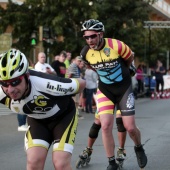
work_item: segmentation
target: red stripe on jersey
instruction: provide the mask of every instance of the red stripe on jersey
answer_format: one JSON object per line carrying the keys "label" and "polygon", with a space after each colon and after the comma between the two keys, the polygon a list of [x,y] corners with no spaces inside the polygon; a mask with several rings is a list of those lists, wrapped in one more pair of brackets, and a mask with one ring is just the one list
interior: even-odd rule
{"label": "red stripe on jersey", "polygon": [[125,52],[126,54],[127,46],[125,44],[125,49],[123,54],[121,56],[125,57],[124,56]]}
{"label": "red stripe on jersey", "polygon": [[129,53],[126,55],[124,59],[126,60],[127,59],[131,56],[131,51],[129,49]]}
{"label": "red stripe on jersey", "polygon": [[111,38],[108,38],[108,41],[109,47],[113,49],[113,43]]}
{"label": "red stripe on jersey", "polygon": [[122,48],[122,43],[118,40],[117,39],[118,49],[118,54],[121,54]]}

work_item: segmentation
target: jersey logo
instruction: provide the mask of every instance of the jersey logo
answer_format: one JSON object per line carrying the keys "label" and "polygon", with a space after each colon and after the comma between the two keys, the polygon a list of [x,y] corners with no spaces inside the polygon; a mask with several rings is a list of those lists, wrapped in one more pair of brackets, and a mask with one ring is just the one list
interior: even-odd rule
{"label": "jersey logo", "polygon": [[129,94],[126,105],[128,109],[129,108],[130,109],[134,107],[134,96],[132,92],[131,94]]}
{"label": "jersey logo", "polygon": [[34,97],[33,95],[33,100],[32,100],[26,103],[28,104],[24,105],[23,110],[24,113],[29,114],[36,114],[34,113],[41,114],[46,114],[46,112],[50,111],[52,108],[53,110],[53,108],[55,104],[52,102],[50,102],[50,100],[41,95],[37,96],[36,94]]}
{"label": "jersey logo", "polygon": [[66,94],[70,92],[70,93],[74,91],[74,90],[71,86],[67,88],[63,87],[61,86],[63,85],[58,84],[55,86],[51,84],[50,83],[49,81],[47,84],[47,89],[51,90],[52,91],[61,92],[59,93],[63,92],[63,94]]}
{"label": "jersey logo", "polygon": [[108,57],[110,56],[110,48],[104,48],[104,50],[103,50],[105,55]]}
{"label": "jersey logo", "polygon": [[43,98],[45,97],[43,96],[34,96],[34,101],[37,106],[46,106],[47,104],[47,100]]}

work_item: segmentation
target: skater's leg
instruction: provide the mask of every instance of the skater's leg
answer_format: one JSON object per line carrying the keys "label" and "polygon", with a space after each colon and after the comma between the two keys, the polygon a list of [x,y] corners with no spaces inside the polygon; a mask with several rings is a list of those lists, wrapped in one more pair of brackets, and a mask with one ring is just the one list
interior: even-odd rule
{"label": "skater's leg", "polygon": [[[135,145],[135,150],[139,166],[140,167],[142,168],[146,166],[147,162],[147,158],[142,145],[141,144],[141,135],[139,130],[136,125],[135,118],[135,101],[134,96],[132,90],[132,86],[129,86],[129,87],[122,97],[119,103],[118,102],[119,109],[120,107],[123,123],[123,124],[125,128],[129,134],[129,135],[133,141]],[[131,99],[131,102],[129,102],[129,99]],[[128,106],[127,104],[128,102]],[[130,106],[132,107],[129,107]]]}
{"label": "skater's leg", "polygon": [[87,146],[80,155],[79,157],[82,159],[86,160],[87,158],[88,160],[91,155],[93,150],[92,148],[98,136],[99,131],[101,127],[99,119],[95,117],[94,123],[92,125],[89,132],[88,142]]}
{"label": "skater's leg", "polygon": [[94,122],[91,127],[89,133],[88,142],[88,146],[86,147],[92,148],[98,136],[99,131],[101,127],[101,125],[99,119],[95,118]]}
{"label": "skater's leg", "polygon": [[120,148],[124,148],[126,139],[126,130],[123,123],[120,110],[117,110],[116,113],[116,123],[118,132],[118,136],[119,146]]}
{"label": "skater's leg", "polygon": [[125,127],[124,127],[122,119],[120,110],[117,110],[116,115],[116,121],[118,133],[118,138],[119,146],[117,150],[117,158],[115,158],[119,161],[121,161],[120,163],[122,164],[123,159],[124,160],[126,156],[126,152],[124,148],[125,147],[126,135],[127,134],[126,131]]}

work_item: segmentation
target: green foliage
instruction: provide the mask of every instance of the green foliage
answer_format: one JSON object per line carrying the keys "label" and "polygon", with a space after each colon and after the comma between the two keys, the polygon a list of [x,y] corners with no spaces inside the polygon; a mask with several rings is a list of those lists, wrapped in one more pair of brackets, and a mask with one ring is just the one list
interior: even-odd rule
{"label": "green foliage", "polygon": [[[32,32],[37,32],[37,40],[38,38],[38,29],[40,25],[47,26],[53,29],[54,35],[54,40],[53,44],[51,44],[44,42],[45,48],[50,48],[51,55],[59,54],[60,51],[63,50],[71,51],[74,56],[79,54],[83,45],[86,44],[82,37],[81,28],[81,24],[86,20],[91,18],[98,19],[104,23],[105,27],[105,37],[110,37],[122,40],[123,41],[130,46],[135,53],[143,58],[144,54],[148,53],[148,30],[143,28],[143,21],[149,20],[149,3],[156,2],[153,0],[135,0],[92,0],[93,3],[90,7],[89,2],[91,1],[81,0],[26,0],[26,2],[21,5],[15,4],[10,0],[6,10],[0,8],[0,33],[4,32],[9,25],[13,27],[12,35],[14,39],[18,39],[18,42],[14,45],[20,49],[28,52],[32,48],[31,43],[31,36]],[[153,46],[158,46],[160,42],[160,34],[162,39],[166,40],[166,35],[163,37],[162,30],[158,30],[161,31],[153,33]],[[57,41],[56,37],[64,36],[64,42]],[[154,53],[154,50],[151,51]],[[164,47],[162,43],[162,47]]]}

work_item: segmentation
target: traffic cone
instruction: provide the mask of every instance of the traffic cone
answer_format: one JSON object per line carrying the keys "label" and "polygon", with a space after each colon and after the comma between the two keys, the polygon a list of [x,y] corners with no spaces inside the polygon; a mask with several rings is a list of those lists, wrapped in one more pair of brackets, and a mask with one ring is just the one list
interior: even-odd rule
{"label": "traffic cone", "polygon": [[162,99],[165,99],[166,97],[166,91],[164,91],[161,96]]}
{"label": "traffic cone", "polygon": [[156,93],[152,92],[151,97],[152,100],[155,99],[155,94]]}
{"label": "traffic cone", "polygon": [[166,99],[169,99],[170,98],[170,94],[169,90],[167,90],[166,95]]}
{"label": "traffic cone", "polygon": [[159,99],[160,99],[160,95],[159,92],[156,92],[156,98]]}

